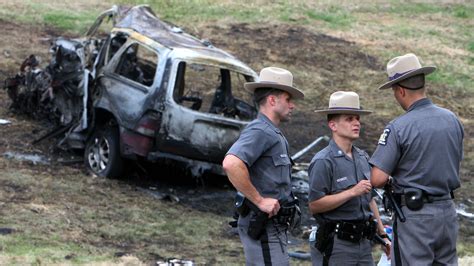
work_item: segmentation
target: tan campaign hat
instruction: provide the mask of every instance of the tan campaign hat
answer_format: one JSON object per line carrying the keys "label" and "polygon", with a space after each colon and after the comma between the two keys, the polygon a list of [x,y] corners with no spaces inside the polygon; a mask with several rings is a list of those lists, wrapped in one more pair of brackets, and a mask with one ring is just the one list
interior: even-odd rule
{"label": "tan campaign hat", "polygon": [[386,89],[399,82],[408,78],[419,74],[423,74],[427,75],[435,71],[436,67],[432,66],[422,67],[417,56],[411,53],[405,55],[396,57],[390,60],[387,64],[387,72],[389,81],[379,87],[378,89]]}
{"label": "tan campaign hat", "polygon": [[259,78],[257,82],[248,82],[243,85],[248,90],[253,93],[258,88],[266,88],[264,87],[279,89],[287,92],[295,99],[304,98],[304,93],[293,86],[293,75],[288,70],[276,67],[265,67],[260,72]]}
{"label": "tan campaign hat", "polygon": [[319,110],[315,110],[316,113],[325,114],[351,114],[364,115],[372,113],[372,111],[366,110],[362,110],[360,107],[359,96],[357,93],[350,91],[338,91],[331,94],[329,101],[329,105],[328,109]]}

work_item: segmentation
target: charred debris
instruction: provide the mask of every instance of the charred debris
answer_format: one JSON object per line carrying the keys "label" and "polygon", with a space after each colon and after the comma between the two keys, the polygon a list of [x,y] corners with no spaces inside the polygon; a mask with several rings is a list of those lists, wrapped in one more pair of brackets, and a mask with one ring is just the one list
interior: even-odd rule
{"label": "charred debris", "polygon": [[[243,83],[257,80],[257,74],[248,66],[227,52],[215,47],[207,40],[201,40],[186,33],[180,28],[163,21],[146,5],[132,7],[115,6],[99,15],[84,37],[75,39],[57,38],[50,47],[51,60],[44,67],[37,56],[31,55],[24,60],[17,74],[4,80],[4,88],[12,102],[10,108],[13,112],[24,114],[38,120],[49,121],[53,126],[51,131],[32,142],[37,143],[50,138],[57,140],[56,146],[65,150],[75,149],[83,150],[85,166],[94,174],[106,177],[118,177],[122,175],[127,163],[134,160],[144,160],[152,162],[181,163],[195,177],[205,173],[224,174],[220,165],[226,152],[239,136],[240,132],[258,113],[251,94],[244,89]],[[326,137],[320,137],[307,147],[293,156],[295,160]],[[109,32],[98,34],[99,28],[107,19],[113,26]],[[295,185],[305,183],[305,173],[299,173]]]}
{"label": "charred debris", "polygon": [[[37,56],[31,55],[25,59],[16,75],[5,80],[3,85],[11,100],[10,111],[25,114],[35,119],[50,122],[54,129],[32,142],[36,143],[49,138],[55,138],[57,147],[67,150],[72,149],[84,150],[84,161],[89,170],[100,176],[117,177],[123,174],[125,159],[135,160],[139,158],[153,162],[162,160],[184,163],[192,175],[199,176],[205,172],[222,173],[220,163],[226,151],[239,135],[241,129],[256,116],[257,111],[250,95],[243,88],[243,82],[254,81],[257,75],[252,69],[228,53],[215,47],[208,41],[203,41],[186,33],[181,29],[158,18],[147,5],[131,7],[115,6],[99,15],[84,37],[75,39],[59,38],[53,41],[50,49],[51,59],[44,67]],[[97,37],[101,25],[106,20],[111,21],[112,30]]]}

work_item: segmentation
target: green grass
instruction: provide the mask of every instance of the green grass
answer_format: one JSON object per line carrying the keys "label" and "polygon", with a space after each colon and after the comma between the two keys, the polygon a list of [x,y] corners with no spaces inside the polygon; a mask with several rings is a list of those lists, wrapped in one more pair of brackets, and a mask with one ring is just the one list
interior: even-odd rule
{"label": "green grass", "polygon": [[391,5],[388,9],[389,12],[399,14],[403,16],[412,15],[417,15],[429,13],[440,13],[446,10],[444,6],[442,5],[427,3],[411,3],[403,2],[401,3],[397,1],[392,1],[393,5]]}
{"label": "green grass", "polygon": [[1,236],[1,242],[0,246],[3,254],[7,254],[12,259],[11,263],[17,260],[21,265],[30,264],[45,264],[58,263],[68,261],[67,256],[70,256],[70,262],[83,264],[85,263],[106,261],[113,259],[111,251],[99,250],[95,248],[86,247],[82,244],[66,243],[60,239],[61,237],[57,235],[49,236],[42,235],[32,232],[19,232],[9,235]]}
{"label": "green grass", "polygon": [[331,6],[326,10],[324,11],[310,10],[306,13],[308,17],[314,20],[319,20],[324,21],[332,28],[348,28],[355,19],[348,11],[340,7],[336,6]]}
{"label": "green grass", "polygon": [[469,42],[467,46],[469,48],[467,48],[470,52],[474,53],[474,41],[470,41],[472,42]]}
{"label": "green grass", "polygon": [[65,14],[64,11],[52,11],[46,13],[42,15],[44,23],[48,24],[60,29],[65,30],[76,32],[85,32],[88,28],[94,21],[97,15],[93,14],[92,15],[88,12],[73,13]]}
{"label": "green grass", "polygon": [[[471,86],[473,81],[471,75],[466,73],[461,73],[447,69],[441,69],[427,76],[427,80],[439,85],[446,85],[451,87],[450,89],[460,90],[473,91],[474,90]],[[466,64],[470,60],[473,58],[466,58]]]}
{"label": "green grass", "polygon": [[11,12],[12,10],[8,7],[0,6],[0,15],[8,20],[12,20],[24,23],[30,23],[38,26],[43,25],[51,26],[69,32],[83,34],[94,21],[97,16],[103,10],[99,10],[92,8],[84,10],[75,10],[67,7],[67,5],[59,5],[57,6],[48,2],[30,1],[25,1],[23,6],[21,12]]}
{"label": "green grass", "polygon": [[455,5],[452,10],[452,15],[457,18],[467,19],[471,18],[471,20],[474,16],[474,8],[471,6],[459,5]]}
{"label": "green grass", "polygon": [[471,256],[474,254],[474,244],[472,243],[466,242],[462,242],[464,243],[458,243],[457,247],[458,257]]}

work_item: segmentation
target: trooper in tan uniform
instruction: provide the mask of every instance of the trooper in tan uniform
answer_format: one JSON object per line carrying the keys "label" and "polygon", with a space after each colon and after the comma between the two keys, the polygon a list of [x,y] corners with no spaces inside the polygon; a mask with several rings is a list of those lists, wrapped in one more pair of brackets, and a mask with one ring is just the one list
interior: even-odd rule
{"label": "trooper in tan uniform", "polygon": [[382,187],[388,182],[390,175],[395,198],[406,218],[405,222],[396,218],[394,222],[394,241],[392,255],[392,265],[457,265],[456,244],[458,225],[455,207],[452,199],[454,190],[460,187],[459,169],[463,151],[463,128],[455,114],[434,104],[427,98],[425,88],[425,76],[436,70],[435,66],[422,67],[417,56],[411,53],[391,59],[387,65],[388,81],[378,89],[392,88],[395,99],[406,112],[389,123],[383,131],[375,151],[369,162],[373,165],[371,176],[371,184],[376,187]]}
{"label": "trooper in tan uniform", "polygon": [[[309,170],[310,189],[309,196],[309,207],[318,224],[315,245],[311,245],[312,265],[374,265],[370,240],[375,239],[375,233],[387,237],[378,212],[370,182],[370,167],[367,153],[353,145],[353,141],[358,140],[361,127],[360,116],[369,114],[371,111],[361,109],[359,103],[359,97],[357,93],[348,91],[337,91],[330,96],[328,109],[315,111],[321,114],[327,115],[328,125],[332,133],[332,138],[328,146],[316,154],[310,163]],[[384,248],[388,255],[390,242],[386,238]]]}
{"label": "trooper in tan uniform", "polygon": [[[247,265],[289,265],[289,259],[287,251],[287,235],[288,223],[296,207],[290,204],[294,202],[291,191],[291,168],[292,164],[287,141],[278,127],[280,123],[288,121],[295,106],[292,100],[304,97],[304,94],[293,86],[293,77],[291,73],[284,69],[273,67],[268,67],[261,70],[258,82],[245,83],[245,88],[253,92],[255,100],[259,106],[259,115],[242,132],[239,138],[229,150],[223,162],[223,167],[229,179],[236,189],[244,195],[249,206],[255,207],[248,212],[241,213],[237,223],[239,235],[244,248]],[[285,207],[284,202],[290,203]],[[260,219],[264,215],[262,224]]]}

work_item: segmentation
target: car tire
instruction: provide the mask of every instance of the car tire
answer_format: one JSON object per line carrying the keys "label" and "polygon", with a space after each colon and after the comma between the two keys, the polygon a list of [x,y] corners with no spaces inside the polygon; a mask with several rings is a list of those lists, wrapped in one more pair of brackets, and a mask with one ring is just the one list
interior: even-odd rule
{"label": "car tire", "polygon": [[87,142],[84,154],[84,159],[87,170],[92,173],[102,177],[113,178],[117,178],[121,176],[123,172],[123,160],[120,155],[120,145],[118,128],[112,127],[108,127],[106,128],[98,128]]}

